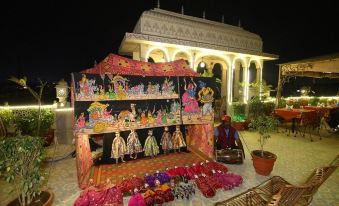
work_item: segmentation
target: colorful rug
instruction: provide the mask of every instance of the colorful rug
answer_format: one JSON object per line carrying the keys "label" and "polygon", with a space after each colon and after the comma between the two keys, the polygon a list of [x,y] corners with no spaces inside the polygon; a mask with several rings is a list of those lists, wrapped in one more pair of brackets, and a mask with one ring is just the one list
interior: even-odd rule
{"label": "colorful rug", "polygon": [[135,175],[139,177],[143,177],[147,173],[154,173],[158,170],[163,171],[167,168],[171,168],[175,166],[183,166],[191,164],[196,163],[203,160],[203,159],[192,152],[189,153],[183,152],[180,153],[173,153],[166,155],[160,155],[154,158],[146,158],[129,161],[124,163],[120,163],[117,165],[113,164],[96,166],[94,167],[94,171],[91,172],[90,178],[94,178],[93,179],[96,185],[104,184],[107,178],[111,179],[112,183],[117,183],[121,182],[124,177],[127,178],[131,177]]}

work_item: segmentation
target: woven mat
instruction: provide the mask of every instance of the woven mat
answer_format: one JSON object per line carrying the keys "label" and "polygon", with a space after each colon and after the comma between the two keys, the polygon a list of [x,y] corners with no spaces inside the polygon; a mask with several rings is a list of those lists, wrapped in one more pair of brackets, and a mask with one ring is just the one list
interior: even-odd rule
{"label": "woven mat", "polygon": [[173,153],[166,155],[160,155],[154,158],[146,158],[129,161],[124,163],[104,165],[95,166],[90,178],[94,178],[93,179],[96,185],[104,184],[107,178],[111,179],[112,183],[118,183],[122,181],[123,177],[127,178],[131,177],[135,175],[139,177],[144,177],[145,173],[153,174],[158,170],[163,171],[167,168],[171,168],[175,166],[183,166],[195,163],[204,160],[192,152],[189,153],[183,152],[180,153]]}

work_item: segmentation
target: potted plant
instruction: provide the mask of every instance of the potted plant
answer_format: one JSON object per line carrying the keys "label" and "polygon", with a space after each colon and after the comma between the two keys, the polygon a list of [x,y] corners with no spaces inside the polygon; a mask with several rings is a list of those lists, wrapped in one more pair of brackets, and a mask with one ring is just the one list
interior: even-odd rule
{"label": "potted plant", "polygon": [[13,137],[8,137],[0,139],[0,176],[4,178],[8,182],[13,183],[15,193],[18,197],[8,204],[8,206],[20,205],[24,206],[35,205],[47,206],[52,205],[54,194],[47,190],[40,190],[44,179],[41,167],[44,152],[43,141],[40,137],[24,136],[18,135]]}
{"label": "potted plant", "polygon": [[264,146],[269,138],[271,137],[270,132],[274,131],[278,125],[279,121],[274,118],[270,116],[262,115],[261,115],[251,121],[250,126],[251,130],[257,131],[258,132],[260,136],[259,135],[260,150],[255,150],[251,152],[252,159],[253,161],[253,165],[255,169],[258,174],[266,176],[270,174],[273,169],[274,163],[276,161],[277,157],[276,155],[270,152],[264,150]]}
{"label": "potted plant", "polygon": [[[43,162],[44,146],[43,148],[44,141],[39,135],[41,131],[41,121],[42,117],[41,112],[41,98],[44,87],[46,83],[41,82],[39,94],[36,92],[26,84],[26,78],[20,79],[13,77],[10,80],[16,83],[29,91],[38,102],[39,108],[38,106],[37,120],[35,124],[29,125],[36,128],[30,131],[36,135],[32,136],[26,136],[19,134],[13,137],[8,137],[0,140],[0,176],[4,177],[6,181],[13,183],[17,196],[9,205],[36,206],[47,206],[52,205],[54,196],[53,192],[46,190],[42,190],[43,178],[41,167]],[[43,183],[47,185],[47,181]]]}
{"label": "potted plant", "polygon": [[242,103],[233,103],[232,108],[233,106],[233,113],[232,122],[232,126],[239,131],[245,130],[246,126],[245,110],[246,106],[246,105]]}

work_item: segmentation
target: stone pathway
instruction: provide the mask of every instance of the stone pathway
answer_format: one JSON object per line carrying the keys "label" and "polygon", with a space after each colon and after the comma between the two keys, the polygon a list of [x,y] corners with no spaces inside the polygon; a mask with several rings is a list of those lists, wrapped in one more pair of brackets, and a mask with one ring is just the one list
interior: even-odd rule
{"label": "stone pathway", "polygon": [[[278,175],[283,177],[292,183],[299,184],[303,183],[308,176],[312,172],[314,168],[329,164],[339,152],[339,136],[326,137],[321,140],[314,138],[315,142],[310,142],[308,138],[287,136],[283,133],[274,133],[267,143],[265,149],[276,154],[278,158],[271,176]],[[48,186],[54,191],[55,195],[54,206],[71,206],[80,193],[77,183],[75,159],[68,158],[63,160],[53,163],[52,171]],[[165,205],[176,206],[184,206],[188,205],[197,206],[207,206],[212,205],[216,202],[227,199],[252,187],[269,178],[262,176],[256,174],[252,165],[249,152],[245,148],[246,158],[243,165],[228,165],[230,172],[242,175],[244,179],[244,183],[239,187],[230,191],[218,191],[215,197],[207,199],[199,192],[190,201],[182,200],[177,200]],[[316,194],[311,205],[316,206],[326,205],[333,206],[339,204],[339,170],[337,170],[320,188]],[[257,133],[245,131],[240,133],[251,151],[259,148]],[[8,184],[1,180],[0,185],[0,205],[4,205],[13,198],[13,195],[9,195],[10,187]],[[129,197],[125,197],[123,205],[127,205]]]}

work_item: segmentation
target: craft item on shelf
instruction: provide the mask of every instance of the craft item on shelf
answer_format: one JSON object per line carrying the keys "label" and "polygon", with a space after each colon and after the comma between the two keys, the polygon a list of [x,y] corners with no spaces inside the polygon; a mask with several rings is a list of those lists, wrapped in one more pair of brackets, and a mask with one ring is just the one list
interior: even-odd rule
{"label": "craft item on shelf", "polygon": [[148,126],[152,126],[153,125],[155,121],[153,115],[154,114],[150,111],[148,111],[147,116],[147,120]]}
{"label": "craft item on shelf", "polygon": [[146,182],[145,186],[144,201],[145,199],[146,206],[153,206],[154,204],[154,200],[155,192],[149,188],[149,186]]}
{"label": "craft item on shelf", "polygon": [[197,86],[193,79],[194,78],[191,78],[191,82],[193,82],[187,85],[186,80],[186,78],[184,78],[184,89],[185,91],[182,97],[183,107],[184,105],[184,111],[187,116],[188,114],[188,120],[192,119],[191,118],[191,115],[195,113],[200,113],[200,109],[198,103],[198,102],[195,97]]}
{"label": "craft item on shelf", "polygon": [[216,192],[214,188],[210,186],[206,177],[202,176],[198,177],[196,174],[194,177],[195,185],[196,183],[197,187],[206,198],[210,198],[215,196]]}
{"label": "craft item on shelf", "polygon": [[119,100],[125,100],[127,97],[126,89],[127,81],[129,81],[125,78],[119,75],[117,75],[112,79],[111,83],[113,84],[114,91],[116,95],[116,99]]}
{"label": "craft item on shelf", "polygon": [[159,146],[157,144],[155,136],[153,136],[153,130],[149,130],[148,132],[148,136],[145,142],[144,148],[145,154],[145,156],[149,156],[153,157],[157,155],[158,153],[159,155]]}
{"label": "craft item on shelf", "polygon": [[108,87],[108,92],[107,90],[106,95],[109,99],[114,100],[116,99],[116,95],[113,89],[111,84],[109,84]]}
{"label": "craft item on shelf", "polygon": [[164,132],[161,139],[160,144],[162,146],[162,150],[163,149],[165,154],[166,154],[173,148],[172,141],[172,137],[169,131],[169,128],[168,127],[164,127]]}
{"label": "craft item on shelf", "polygon": [[156,178],[152,175],[148,175],[150,174],[146,173],[144,178],[144,182],[148,184],[150,187],[154,187],[155,186],[155,182]]}
{"label": "craft item on shelf", "polygon": [[180,152],[180,148],[182,147],[186,147],[186,145],[185,141],[183,137],[183,135],[180,129],[180,125],[178,125],[177,124],[176,129],[172,136],[173,149],[175,150],[179,150],[177,151]]}
{"label": "craft item on shelf", "polygon": [[157,111],[156,122],[157,125],[162,125],[163,121],[162,123],[162,110],[161,109]]}
{"label": "craft item on shelf", "polygon": [[146,111],[142,111],[141,115],[140,119],[141,117],[140,122],[143,126],[146,126],[148,121],[147,122],[147,118],[145,112]]}
{"label": "craft item on shelf", "polygon": [[170,96],[176,94],[175,92],[175,88],[173,82],[174,81],[169,81],[169,78],[166,77],[161,87],[161,92],[163,96]]}
{"label": "craft item on shelf", "polygon": [[78,130],[83,129],[86,127],[86,122],[85,117],[83,112],[82,112],[77,120],[77,128]]}
{"label": "craft item on shelf", "polygon": [[99,92],[98,99],[101,100],[102,100],[106,99],[105,92],[105,90],[102,85],[99,85]]}
{"label": "craft item on shelf", "polygon": [[226,173],[221,172],[220,170],[216,172],[213,169],[213,175],[222,185],[224,189],[225,190],[229,190],[234,188],[235,187],[239,186],[243,182],[243,178],[239,175],[234,174],[230,173],[224,174]]}
{"label": "craft item on shelf", "polygon": [[135,188],[133,192],[133,194],[129,200],[128,202],[128,206],[146,206],[145,200],[144,199],[137,188]]}
{"label": "craft item on shelf", "polygon": [[98,91],[98,87],[96,85],[96,80],[94,79],[88,79],[86,75],[87,74],[82,74],[81,80],[79,81],[77,85],[79,89],[79,92],[76,93],[76,99],[79,100],[89,100],[96,99],[96,96],[98,95],[94,94]]}
{"label": "craft item on shelf", "polygon": [[[137,154],[141,152],[142,152],[143,149],[138,136],[137,132],[133,129],[132,129],[127,139],[127,154],[129,154],[131,159],[137,159]],[[133,154],[135,154],[134,158],[133,155]]]}
{"label": "craft item on shelf", "polygon": [[126,154],[127,150],[126,144],[124,139],[120,136],[120,132],[116,132],[115,135],[115,137],[112,143],[112,149],[111,158],[117,159],[116,160],[116,164],[118,163],[118,159],[121,158],[121,161],[124,162],[124,155]]}
{"label": "craft item on shelf", "polygon": [[201,89],[198,93],[198,102],[199,100],[202,104],[203,102],[202,113],[203,116],[208,115],[214,115],[214,113],[212,105],[214,99],[213,98],[214,92],[210,87],[206,87],[206,83],[201,81],[199,81],[199,86]]}
{"label": "craft item on shelf", "polygon": [[[135,122],[136,120],[136,104],[130,104],[131,111],[127,110],[120,111],[118,118],[119,126],[125,127],[126,126],[130,126],[130,124]],[[129,125],[126,125],[127,124]]]}
{"label": "craft item on shelf", "polygon": [[[108,205],[123,205],[123,196],[122,192],[119,187],[115,186],[114,184],[108,183],[108,185],[106,181],[106,185],[102,188],[101,189],[97,188],[92,185],[91,185],[84,191],[81,194],[78,198],[74,203],[74,206],[94,206],[101,205],[99,206]],[[93,179],[92,181],[89,182],[93,182]]]}
{"label": "craft item on shelf", "polygon": [[156,171],[153,176],[160,181],[161,185],[162,184],[170,182],[170,178],[166,173],[162,172]]}

